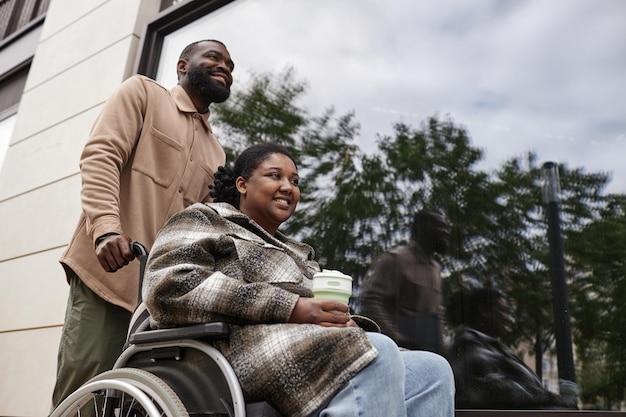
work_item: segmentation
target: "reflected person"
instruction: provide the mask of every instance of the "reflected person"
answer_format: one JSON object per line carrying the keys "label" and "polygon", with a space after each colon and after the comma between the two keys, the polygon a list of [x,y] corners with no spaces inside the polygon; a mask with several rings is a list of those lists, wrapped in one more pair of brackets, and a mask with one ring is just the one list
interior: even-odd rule
{"label": "reflected person", "polygon": [[365,332],[349,314],[348,305],[335,301],[312,298],[313,275],[320,270],[311,247],[284,235],[278,230],[280,225],[291,217],[300,198],[298,169],[294,159],[284,147],[269,142],[246,148],[232,165],[221,167],[215,175],[214,203],[196,204],[174,216],[159,233],[148,260],[143,295],[155,326],[163,328],[220,320],[232,325],[228,339],[213,342],[232,366],[248,402],[267,400],[285,417],[340,416],[453,416],[453,375],[448,363],[443,357],[429,352],[401,351],[391,339],[379,333]]}
{"label": "reflected person", "polygon": [[416,350],[426,350],[441,354],[443,350],[442,289],[441,266],[435,259],[435,254],[442,254],[447,251],[450,228],[443,214],[437,211],[424,209],[415,214],[411,229],[411,238],[408,244],[395,247],[379,256],[373,264],[364,281],[359,298],[359,312],[377,321],[383,333],[389,336],[401,347]]}
{"label": "reflected person", "polygon": [[456,407],[472,409],[531,409],[554,408],[576,408],[575,397],[567,400],[545,388],[539,378],[516,354],[512,349],[501,342],[499,338],[511,332],[513,321],[512,311],[509,301],[500,291],[490,288],[481,288],[453,294],[447,304],[446,313],[448,322],[456,327],[447,349],[447,357],[454,371],[456,388]]}

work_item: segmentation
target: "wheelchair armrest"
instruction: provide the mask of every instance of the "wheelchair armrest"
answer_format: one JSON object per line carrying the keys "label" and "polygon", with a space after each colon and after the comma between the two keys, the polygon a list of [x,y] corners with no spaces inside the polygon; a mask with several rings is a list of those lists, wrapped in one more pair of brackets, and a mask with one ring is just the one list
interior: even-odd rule
{"label": "wheelchair armrest", "polygon": [[229,326],[225,323],[221,322],[213,322],[166,329],[147,330],[135,333],[130,336],[129,342],[132,344],[139,344],[177,340],[184,339],[205,339],[213,340],[226,338],[230,332]]}

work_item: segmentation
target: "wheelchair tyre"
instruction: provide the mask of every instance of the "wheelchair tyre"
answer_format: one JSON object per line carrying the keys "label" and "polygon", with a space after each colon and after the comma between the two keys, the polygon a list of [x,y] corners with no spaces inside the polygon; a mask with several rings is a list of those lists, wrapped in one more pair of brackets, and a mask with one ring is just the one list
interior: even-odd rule
{"label": "wheelchair tyre", "polygon": [[149,372],[133,368],[120,368],[104,372],[91,379],[65,399],[52,413],[49,417],[81,417],[85,416],[106,417],[128,416],[133,417],[189,417],[185,407],[173,390],[159,378]]}

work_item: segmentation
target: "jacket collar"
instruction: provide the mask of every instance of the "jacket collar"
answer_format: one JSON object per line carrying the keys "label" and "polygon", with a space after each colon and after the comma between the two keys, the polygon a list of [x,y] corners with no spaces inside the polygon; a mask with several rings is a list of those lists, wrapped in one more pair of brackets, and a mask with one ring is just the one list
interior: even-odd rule
{"label": "jacket collar", "polygon": [[411,240],[408,244],[408,246],[411,250],[416,258],[419,262],[426,265],[432,264],[436,263],[435,262],[434,258],[428,256],[424,250],[417,243],[417,242]]}
{"label": "jacket collar", "polygon": [[271,242],[275,240],[281,243],[283,245],[276,245],[280,247],[284,245],[291,250],[297,249],[299,251],[305,254],[311,254],[311,258],[313,257],[314,251],[312,247],[305,243],[289,238],[279,231],[278,231],[273,235],[270,234],[253,220],[230,204],[221,202],[223,203],[208,203],[207,205],[222,217],[247,229],[253,233],[257,238],[267,242]]}
{"label": "jacket collar", "polygon": [[253,231],[256,235],[260,234],[266,238],[264,239],[276,239],[284,243],[287,239],[281,232],[277,231],[275,235],[270,234],[253,220],[230,204],[226,203],[209,203],[208,205],[221,216],[232,222],[244,227],[249,230]]}
{"label": "jacket collar", "polygon": [[176,84],[171,90],[171,95],[175,102],[179,110],[184,113],[193,113],[197,115],[197,117],[203,121],[203,123],[210,133],[212,131],[210,126],[208,120],[210,114],[210,110],[206,113],[200,114],[195,107],[191,99],[188,94],[182,86]]}

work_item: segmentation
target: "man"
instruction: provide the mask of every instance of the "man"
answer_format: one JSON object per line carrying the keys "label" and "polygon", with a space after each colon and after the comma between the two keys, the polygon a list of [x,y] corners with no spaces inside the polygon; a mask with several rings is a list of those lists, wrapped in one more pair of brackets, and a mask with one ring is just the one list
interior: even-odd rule
{"label": "man", "polygon": [[139,270],[136,263],[124,269],[134,257],[129,245],[131,241],[137,241],[150,248],[158,231],[173,214],[194,203],[211,201],[209,186],[218,167],[225,163],[225,153],[208,124],[209,104],[223,102],[229,97],[234,64],[225,45],[215,39],[192,43],[183,50],[177,63],[178,85],[169,91],[149,78],[138,75],[126,80],[108,99],[95,123],[80,159],[82,213],[76,230],[67,249],[60,259],[70,285],[70,292],[59,350],[57,378],[52,400],[55,406],[78,387],[92,377],[111,368],[122,350],[132,311],[137,303]]}
{"label": "man", "polygon": [[456,390],[456,404],[457,408],[486,409],[530,409],[553,408],[576,408],[578,387],[574,382],[561,380],[560,385],[561,396],[553,393],[544,387],[540,379],[516,354],[512,349],[501,342],[499,338],[505,336],[511,332],[514,321],[510,304],[507,298],[495,288],[480,288],[465,292],[456,293],[450,298],[446,311],[449,323],[456,325],[455,333],[449,344],[446,355],[454,371]]}
{"label": "man", "polygon": [[443,254],[447,250],[450,229],[444,216],[437,211],[423,210],[415,214],[411,230],[411,239],[408,244],[396,247],[381,255],[374,263],[362,287],[360,298],[360,312],[378,323],[382,332],[390,337],[401,347],[414,350],[426,350],[442,354],[443,346],[442,293],[441,266],[434,258],[435,253]]}

